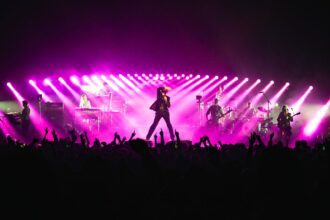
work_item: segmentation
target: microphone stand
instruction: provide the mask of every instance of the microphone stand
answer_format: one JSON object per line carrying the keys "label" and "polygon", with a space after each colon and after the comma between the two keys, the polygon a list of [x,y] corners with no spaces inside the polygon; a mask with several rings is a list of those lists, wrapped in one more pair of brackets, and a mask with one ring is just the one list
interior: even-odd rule
{"label": "microphone stand", "polygon": [[261,92],[266,100],[267,100],[267,119],[271,118],[269,117],[270,115],[269,116],[270,110],[270,105],[271,103],[269,99],[265,94],[264,92]]}

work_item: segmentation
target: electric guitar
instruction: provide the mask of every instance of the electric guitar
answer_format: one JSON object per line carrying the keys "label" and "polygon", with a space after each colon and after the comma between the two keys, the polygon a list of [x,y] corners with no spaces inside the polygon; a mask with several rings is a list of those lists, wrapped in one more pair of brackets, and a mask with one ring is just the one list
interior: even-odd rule
{"label": "electric guitar", "polygon": [[219,112],[216,114],[216,116],[215,120],[211,119],[208,119],[207,124],[210,125],[214,124],[216,121],[216,124],[219,124],[219,119],[223,118],[224,117],[228,114],[234,110],[230,109],[228,111],[222,114]]}
{"label": "electric guitar", "polygon": [[[290,132],[291,128],[289,123],[284,121],[285,122],[278,123],[278,127],[283,130],[289,130]],[[292,121],[294,116],[300,115],[301,113],[302,112],[297,112],[299,113],[296,113],[292,115],[289,115],[288,117],[290,122],[291,121]]]}

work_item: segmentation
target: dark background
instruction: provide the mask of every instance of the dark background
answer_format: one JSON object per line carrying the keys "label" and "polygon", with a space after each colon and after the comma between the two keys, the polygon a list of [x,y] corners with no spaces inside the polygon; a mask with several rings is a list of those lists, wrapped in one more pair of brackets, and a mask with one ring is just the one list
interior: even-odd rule
{"label": "dark background", "polygon": [[207,73],[232,73],[240,76],[259,77],[263,79],[272,79],[306,85],[313,84],[317,89],[320,97],[329,98],[328,88],[330,67],[329,26],[330,14],[328,5],[315,1],[306,2],[254,1],[243,1],[232,0],[228,1],[88,1],[9,1],[0,5],[0,73],[2,77],[1,90],[7,80],[24,79],[28,76],[45,76],[53,74],[60,69],[74,68],[83,72],[95,67],[105,65],[116,71],[153,71]]}

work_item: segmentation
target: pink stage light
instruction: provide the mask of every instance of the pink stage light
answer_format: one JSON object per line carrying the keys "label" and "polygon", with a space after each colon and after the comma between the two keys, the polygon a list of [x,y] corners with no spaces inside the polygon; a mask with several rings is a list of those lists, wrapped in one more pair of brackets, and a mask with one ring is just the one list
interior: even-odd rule
{"label": "pink stage light", "polygon": [[8,83],[6,84],[13,93],[18,101],[19,101],[19,102],[22,107],[22,102],[24,99],[21,95],[13,86],[10,82],[6,82]]}
{"label": "pink stage light", "polygon": [[225,76],[220,80],[218,81],[210,87],[204,91],[204,96],[208,96],[212,91],[222,83],[228,79],[228,78],[229,77]]}
{"label": "pink stage light", "polygon": [[[36,128],[37,128],[39,132],[43,132],[46,127],[50,127],[49,123],[43,119],[42,119],[38,113],[38,110],[36,109],[31,105],[30,106],[31,111],[30,113],[31,121]],[[9,81],[7,84],[7,85],[14,94],[16,98],[19,102],[20,106],[22,106],[22,101],[25,100],[22,96],[13,86]]]}
{"label": "pink stage light", "polygon": [[231,90],[225,95],[222,101],[222,104],[226,104],[230,99],[233,95],[235,95],[240,88],[245,84],[248,82],[248,78],[245,78],[245,79]]}
{"label": "pink stage light", "polygon": [[179,93],[177,93],[175,97],[172,98],[173,101],[177,100],[181,98],[189,93],[192,93],[190,92],[204,81],[207,80],[206,76],[200,79],[192,85],[191,85],[183,90]]}
{"label": "pink stage light", "polygon": [[252,100],[251,103],[252,105],[256,105],[259,102],[263,95],[263,93],[266,93],[271,87],[272,86],[274,85],[274,81],[270,81],[262,90],[262,91],[257,94]]}
{"label": "pink stage light", "polygon": [[313,90],[313,86],[309,86],[307,90],[305,92],[292,106],[293,110],[297,112],[297,110],[298,112],[301,106],[304,102],[307,97],[311,92]]}
{"label": "pink stage light", "polygon": [[101,81],[97,75],[92,75],[91,78],[94,83],[97,83],[95,84],[99,87],[97,88],[103,87],[103,83],[102,80]]}
{"label": "pink stage light", "polygon": [[197,95],[201,94],[204,95],[205,91],[203,91],[207,88],[210,88],[208,87],[218,79],[215,77],[213,78],[199,88],[198,87],[197,92],[196,96]]}
{"label": "pink stage light", "polygon": [[315,115],[308,123],[305,127],[304,130],[304,134],[307,136],[311,136],[316,132],[318,127],[322,120],[329,111],[330,103],[330,98],[328,101]]}
{"label": "pink stage light", "polygon": [[251,93],[251,91],[262,81],[259,79],[257,80],[246,90],[245,91],[244,93],[237,98],[237,106],[245,99],[247,95]]}
{"label": "pink stage light", "polygon": [[94,93],[94,94],[98,92],[99,88],[99,86],[93,83],[93,82],[88,76],[84,75],[82,78],[85,83],[87,83],[88,86],[87,87],[83,86],[82,85],[82,89],[87,90],[85,89],[83,88],[87,88],[89,92]]}
{"label": "pink stage light", "polygon": [[77,76],[71,76],[70,79],[71,82],[75,85],[79,87],[81,86],[79,79]]}
{"label": "pink stage light", "polygon": [[58,79],[61,83],[62,84],[65,86],[74,97],[76,100],[80,100],[80,95],[70,87],[62,77],[59,77]]}
{"label": "pink stage light", "polygon": [[50,80],[47,83],[47,84],[55,93],[63,103],[65,105],[70,109],[74,109],[77,105],[74,105],[69,98],[68,98],[54,86]]}
{"label": "pink stage light", "polygon": [[238,80],[238,77],[236,77],[234,78],[226,84],[225,84],[223,89],[224,91],[228,88]]}
{"label": "pink stage light", "polygon": [[171,92],[175,94],[179,92],[186,87],[198,79],[198,78],[196,75],[194,78],[190,79],[190,80],[185,82],[177,87],[174,88]]}
{"label": "pink stage light", "polygon": [[50,102],[53,100],[48,96],[37,86],[35,81],[33,80],[29,80],[29,84],[36,90],[39,95],[40,93],[46,102]]}
{"label": "pink stage light", "polygon": [[46,86],[50,84],[51,83],[50,79],[46,78],[47,79],[44,79],[43,83],[45,84],[43,85],[47,85]]}
{"label": "pink stage light", "polygon": [[[134,77],[130,76],[129,79],[132,83],[133,82],[140,90],[143,86],[142,85],[142,83],[138,82]],[[149,80],[149,78],[147,75],[146,80]]]}
{"label": "pink stage light", "polygon": [[131,95],[134,93],[128,88],[118,79],[113,75],[111,73],[110,77],[114,82],[128,94]]}
{"label": "pink stage light", "polygon": [[[271,104],[270,105],[271,109],[272,108],[274,107],[276,103],[282,95],[286,90],[290,84],[290,83],[287,82],[272,98],[270,101]],[[263,105],[266,109],[267,106],[267,103]]]}
{"label": "pink stage light", "polygon": [[109,85],[114,91],[118,91],[119,89],[117,86],[104,75],[101,75],[101,79]]}
{"label": "pink stage light", "polygon": [[135,91],[135,92],[140,93],[141,93],[141,90],[137,87],[128,79],[121,74],[119,74],[119,78],[123,81]]}

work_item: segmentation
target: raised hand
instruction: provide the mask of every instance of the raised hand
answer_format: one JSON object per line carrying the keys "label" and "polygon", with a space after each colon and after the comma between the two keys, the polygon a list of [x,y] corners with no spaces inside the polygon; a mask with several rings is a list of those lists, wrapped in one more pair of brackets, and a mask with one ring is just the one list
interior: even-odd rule
{"label": "raised hand", "polygon": [[164,135],[164,134],[163,130],[161,129],[159,133],[161,137],[162,136]]}

